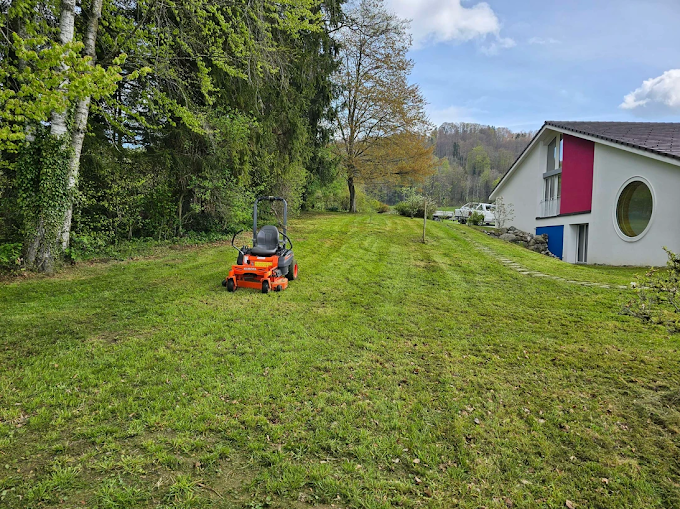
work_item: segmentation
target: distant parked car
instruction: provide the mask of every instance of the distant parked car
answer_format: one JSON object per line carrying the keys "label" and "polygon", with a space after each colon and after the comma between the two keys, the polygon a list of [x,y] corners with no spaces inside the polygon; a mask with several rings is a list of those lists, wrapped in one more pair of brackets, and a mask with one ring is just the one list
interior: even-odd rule
{"label": "distant parked car", "polygon": [[449,219],[453,219],[454,215],[454,211],[435,211],[433,215],[433,220],[438,221]]}
{"label": "distant parked car", "polygon": [[455,209],[454,214],[454,219],[460,223],[465,224],[468,218],[472,212],[479,204],[475,202],[469,202],[464,205],[458,209]]}
{"label": "distant parked car", "polygon": [[484,216],[483,224],[488,225],[495,224],[496,219],[495,216],[495,204],[479,203],[473,211],[483,214]]}

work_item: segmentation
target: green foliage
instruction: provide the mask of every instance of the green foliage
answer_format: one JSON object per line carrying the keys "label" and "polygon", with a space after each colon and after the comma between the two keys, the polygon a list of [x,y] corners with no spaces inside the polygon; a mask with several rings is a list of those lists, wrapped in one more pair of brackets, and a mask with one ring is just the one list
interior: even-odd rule
{"label": "green foliage", "polygon": [[668,256],[667,264],[665,270],[652,268],[643,274],[637,275],[632,285],[636,293],[636,297],[628,302],[623,309],[624,314],[634,316],[651,325],[663,325],[670,331],[674,333],[680,332],[680,256],[668,249],[664,248]]}
{"label": "green foliage", "polygon": [[485,217],[483,213],[478,211],[473,211],[470,215],[467,220],[468,225],[478,226],[483,225]]}
{"label": "green foliage", "polygon": [[435,211],[436,203],[430,198],[419,194],[412,190],[407,190],[407,194],[406,199],[396,204],[394,207],[398,214],[412,218],[417,217],[423,218],[425,213],[425,207],[427,204],[427,211],[428,219],[431,219]]}
{"label": "green foliage", "polygon": [[347,206],[349,201],[349,195],[345,181],[341,176],[328,183],[324,183],[321,179],[316,179],[310,183],[306,191],[305,210],[328,211],[334,211],[347,210]]}
{"label": "green foliage", "polygon": [[[318,179],[326,185],[334,164],[327,148],[331,103],[336,92],[330,78],[337,65],[337,48],[330,32],[342,17],[339,0],[236,1],[104,2],[95,48],[96,64],[82,51],[90,4],[85,2],[75,14],[75,43],[60,44],[57,26],[63,3],[38,0],[16,0],[0,15],[0,33],[10,44],[0,46],[0,228],[0,241],[15,241],[20,230],[31,244],[44,219],[50,222],[47,238],[53,239],[53,222],[68,199],[74,199],[71,259],[76,259],[131,239],[153,237],[158,241],[185,236],[189,232],[231,232],[250,222],[253,198],[259,194],[280,194],[287,198],[292,216],[303,207],[307,184]],[[40,140],[23,150],[22,140],[31,132],[48,129],[52,112],[66,111],[71,119],[77,100],[93,99],[74,197],[59,195],[53,184],[62,182],[66,165],[57,170],[51,148]],[[40,199],[40,186],[49,187],[50,210],[32,206]],[[34,165],[45,148],[46,167]],[[64,145],[69,145],[75,129],[71,124]],[[50,241],[46,254],[60,249]]]}
{"label": "green foliage", "polygon": [[[380,206],[380,202],[367,194],[362,186],[357,186],[355,192],[355,199],[356,211],[362,213],[369,213],[376,212]],[[343,210],[350,210],[349,195],[349,191],[343,197]]]}
{"label": "green foliage", "polygon": [[[113,60],[107,68],[98,65],[91,65],[91,58],[81,54],[83,45],[80,41],[62,45],[50,38],[51,30],[35,20],[40,18],[26,17],[19,7],[33,2],[17,2],[7,13],[7,24],[0,27],[6,29],[14,23],[22,24],[24,33],[31,34],[22,38],[17,32],[9,31],[12,44],[4,46],[5,58],[0,58],[0,82],[8,85],[0,87],[0,151],[17,152],[26,136],[27,128],[48,121],[53,111],[65,111],[76,101],[86,97],[98,99],[111,95],[116,90],[117,84],[122,78],[120,65],[125,61],[126,55],[122,54]],[[127,79],[135,79],[139,73],[133,73]]]}
{"label": "green foliage", "polygon": [[432,133],[432,142],[435,146],[435,155],[440,158],[440,165],[435,174],[429,178],[425,186],[429,195],[434,197],[438,203],[451,206],[471,201],[486,201],[493,188],[530,141],[533,134],[523,132],[515,133],[507,129],[468,123],[445,123]]}
{"label": "green foliage", "polygon": [[208,243],[229,241],[233,233],[219,232],[196,232],[190,231],[180,238],[172,238],[160,240],[148,237],[144,238],[134,238],[130,240],[119,240],[114,244],[102,234],[93,233],[87,234],[74,234],[71,245],[66,252],[68,259],[72,262],[77,262],[95,260],[125,260],[142,256],[152,255],[161,248],[171,245],[178,246],[195,246]]}
{"label": "green foliage", "polygon": [[21,264],[22,247],[22,243],[7,243],[5,244],[0,244],[0,269],[4,269],[15,270],[19,268]]}
{"label": "green foliage", "polygon": [[380,203],[377,209],[377,212],[380,213],[388,213],[390,210],[390,206],[384,203]]}
{"label": "green foliage", "polygon": [[488,155],[483,146],[480,145],[475,147],[468,156],[466,166],[468,174],[475,176],[479,176],[490,170],[491,163]]}
{"label": "green foliage", "polygon": [[25,143],[20,150],[16,165],[17,171],[16,182],[18,202],[23,221],[23,230],[29,244],[33,242],[36,235],[40,235],[39,243],[44,244],[43,248],[48,249],[57,245],[60,230],[63,224],[64,215],[72,196],[67,190],[68,170],[68,162],[71,154],[69,146],[62,139],[51,136],[47,127],[41,126],[35,129],[35,139],[30,143]]}

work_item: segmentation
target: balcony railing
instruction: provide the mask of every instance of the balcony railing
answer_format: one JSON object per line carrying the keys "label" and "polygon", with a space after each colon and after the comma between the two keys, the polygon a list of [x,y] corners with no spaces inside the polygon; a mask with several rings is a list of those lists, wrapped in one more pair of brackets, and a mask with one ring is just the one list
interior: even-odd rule
{"label": "balcony railing", "polygon": [[546,200],[541,201],[541,217],[551,217],[559,215],[560,211],[560,198],[556,198],[558,199]]}

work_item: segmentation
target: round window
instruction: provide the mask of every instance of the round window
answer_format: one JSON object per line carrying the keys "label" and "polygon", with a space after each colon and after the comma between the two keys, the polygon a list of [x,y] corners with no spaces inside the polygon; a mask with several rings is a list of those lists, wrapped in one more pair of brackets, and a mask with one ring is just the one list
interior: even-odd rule
{"label": "round window", "polygon": [[635,180],[626,185],[619,195],[616,212],[616,218],[619,229],[626,237],[633,238],[642,234],[646,229],[649,224],[652,215],[653,207],[653,202],[652,193],[649,187],[643,182],[639,180]]}

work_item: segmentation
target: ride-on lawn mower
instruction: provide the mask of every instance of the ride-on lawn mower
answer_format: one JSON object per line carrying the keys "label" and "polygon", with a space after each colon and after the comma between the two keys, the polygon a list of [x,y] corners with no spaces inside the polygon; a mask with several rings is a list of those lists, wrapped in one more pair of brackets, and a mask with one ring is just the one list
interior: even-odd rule
{"label": "ride-on lawn mower", "polygon": [[[237,264],[233,265],[228,275],[222,283],[231,293],[240,287],[260,289],[262,293],[267,293],[271,290],[280,291],[287,288],[289,281],[297,279],[298,273],[298,267],[293,254],[293,245],[287,235],[287,203],[284,198],[271,196],[263,196],[256,199],[254,206],[253,217],[252,248],[235,246],[234,242],[238,234],[244,231],[238,232],[232,237],[232,247],[238,250]],[[283,201],[283,231],[281,235],[276,226],[270,225],[263,226],[258,232],[257,228],[258,206],[259,201]]]}

